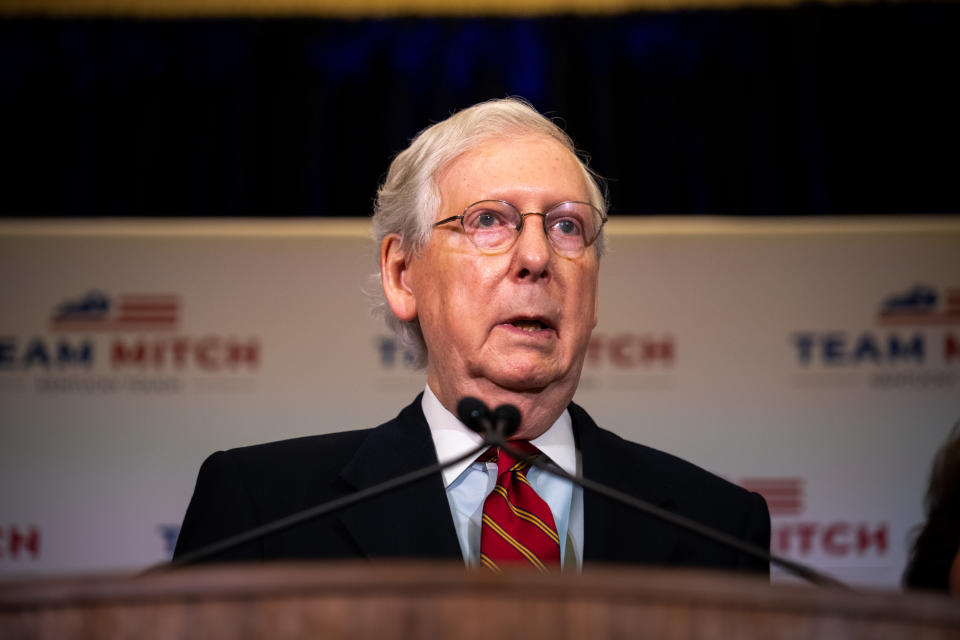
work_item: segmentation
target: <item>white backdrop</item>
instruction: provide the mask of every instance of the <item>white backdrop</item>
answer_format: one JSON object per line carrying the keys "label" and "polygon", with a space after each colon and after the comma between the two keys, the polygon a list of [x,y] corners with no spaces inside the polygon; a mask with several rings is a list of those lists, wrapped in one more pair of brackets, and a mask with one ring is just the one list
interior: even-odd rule
{"label": "white backdrop", "polygon": [[[423,387],[424,376],[403,367],[403,357],[362,294],[375,263],[366,220],[318,222],[6,222],[0,231],[0,575],[140,568],[168,557],[203,458],[218,449],[300,435],[371,426],[389,419]],[[854,584],[898,587],[912,527],[921,522],[923,493],[932,456],[960,414],[960,221],[952,219],[815,220],[664,220],[615,217],[607,227],[610,251],[601,264],[601,314],[577,398],[602,425],[634,440],[670,451],[766,495],[774,517],[773,550],[814,565]]]}

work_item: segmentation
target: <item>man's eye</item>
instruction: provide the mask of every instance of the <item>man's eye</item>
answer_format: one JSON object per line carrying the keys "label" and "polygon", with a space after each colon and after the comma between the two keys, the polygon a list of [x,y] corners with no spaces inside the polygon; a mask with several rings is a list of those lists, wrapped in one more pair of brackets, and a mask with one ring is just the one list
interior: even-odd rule
{"label": "man's eye", "polygon": [[503,226],[505,222],[502,215],[495,211],[487,210],[476,212],[468,217],[469,226],[478,230],[495,228]]}
{"label": "man's eye", "polygon": [[489,227],[494,226],[498,224],[498,219],[496,215],[492,213],[488,212],[484,212],[479,214],[476,219],[476,226],[481,227]]}
{"label": "man's eye", "polygon": [[581,233],[581,226],[578,221],[570,218],[564,218],[554,222],[551,228],[553,232],[563,236],[580,235]]}

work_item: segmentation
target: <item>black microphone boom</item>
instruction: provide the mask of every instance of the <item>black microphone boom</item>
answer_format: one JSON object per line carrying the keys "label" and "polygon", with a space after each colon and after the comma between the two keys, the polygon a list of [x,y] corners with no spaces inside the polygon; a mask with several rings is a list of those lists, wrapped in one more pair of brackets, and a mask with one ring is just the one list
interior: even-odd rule
{"label": "black microphone boom", "polygon": [[468,427],[483,436],[484,442],[456,459],[426,467],[248,530],[187,553],[171,561],[148,568],[144,573],[150,573],[198,562],[245,543],[252,542],[315,518],[323,516],[437,473],[461,461],[474,458],[482,451],[493,446],[501,447],[517,459],[521,459],[546,472],[617,501],[746,554],[774,563],[797,575],[817,584],[849,588],[842,583],[801,564],[785,559],[737,538],[685,517],[588,479],[572,475],[551,462],[543,462],[535,456],[526,456],[510,447],[506,440],[516,433],[522,420],[521,414],[515,406],[507,404],[498,406],[492,413],[485,403],[475,398],[465,397],[458,404],[458,417]]}
{"label": "black microphone boom", "polygon": [[827,575],[821,573],[807,566],[777,555],[738,538],[681,515],[581,476],[569,474],[554,463],[539,460],[537,456],[527,456],[511,448],[508,443],[501,443],[502,448],[516,459],[525,461],[535,467],[562,479],[638,510],[681,528],[743,553],[777,565],[798,576],[818,585],[850,589],[847,585]]}
{"label": "black microphone boom", "polygon": [[198,549],[186,553],[168,562],[155,565],[147,569],[142,573],[147,574],[196,563],[243,544],[249,543],[316,518],[321,517],[427,477],[440,473],[445,469],[467,459],[473,459],[480,453],[495,443],[489,438],[485,437],[483,443],[460,456],[452,460],[428,466],[318,505],[303,510],[214,542]]}
{"label": "black microphone boom", "polygon": [[[520,420],[520,412],[514,407],[506,405],[497,408],[498,432],[494,433],[493,416],[486,404],[475,398],[465,397],[457,404],[458,417],[463,423],[483,437],[484,442],[456,459],[426,467],[316,506],[312,507],[229,537],[182,555],[169,562],[156,565],[147,569],[143,573],[151,573],[170,568],[193,564],[245,543],[249,543],[316,518],[321,517],[437,473],[464,460],[472,459],[486,449],[499,444],[516,430]],[[501,438],[498,433],[508,434]]]}
{"label": "black microphone boom", "polygon": [[544,462],[535,457],[525,456],[510,447],[508,439],[515,434],[522,420],[521,412],[515,406],[508,404],[498,406],[492,413],[492,425],[490,412],[485,403],[475,398],[464,397],[458,405],[458,414],[462,422],[485,437],[486,440],[504,449],[516,459],[523,459],[533,466],[553,475],[569,481],[587,490],[595,492],[664,521],[741,552],[777,565],[815,584],[850,589],[844,583],[804,565],[779,556],[731,535],[586,478],[569,474],[552,462]]}

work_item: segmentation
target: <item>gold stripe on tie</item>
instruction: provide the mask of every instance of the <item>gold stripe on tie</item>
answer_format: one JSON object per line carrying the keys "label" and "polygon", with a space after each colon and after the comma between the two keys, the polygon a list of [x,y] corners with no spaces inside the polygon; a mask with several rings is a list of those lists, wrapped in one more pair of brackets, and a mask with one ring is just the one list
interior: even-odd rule
{"label": "gold stripe on tie", "polygon": [[524,473],[520,473],[516,475],[515,474],[515,478],[522,482],[524,484],[532,489],[534,488],[532,486],[529,482],[526,477]]}
{"label": "gold stripe on tie", "polygon": [[547,568],[535,554],[504,530],[487,514],[483,514],[483,522],[520,553],[533,565],[540,571],[545,573],[549,572]]}
{"label": "gold stripe on tie", "polygon": [[559,545],[559,538],[557,532],[552,529],[534,514],[519,507],[510,502],[505,488],[501,485],[497,485],[493,491],[503,497],[506,504],[513,514],[522,519],[538,527],[545,534],[557,544]]}
{"label": "gold stripe on tie", "polygon": [[494,572],[498,573],[502,573],[502,569],[491,559],[485,554],[481,553],[480,558],[480,563],[485,567]]}

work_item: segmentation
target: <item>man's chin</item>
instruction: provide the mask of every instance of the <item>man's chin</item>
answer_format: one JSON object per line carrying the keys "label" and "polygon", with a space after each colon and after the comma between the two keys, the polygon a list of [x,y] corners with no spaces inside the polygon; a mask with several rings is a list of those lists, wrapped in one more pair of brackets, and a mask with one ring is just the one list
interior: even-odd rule
{"label": "man's chin", "polygon": [[554,371],[542,365],[535,366],[513,366],[501,369],[495,369],[487,372],[486,379],[495,385],[507,391],[519,393],[536,393],[560,382],[560,377]]}

